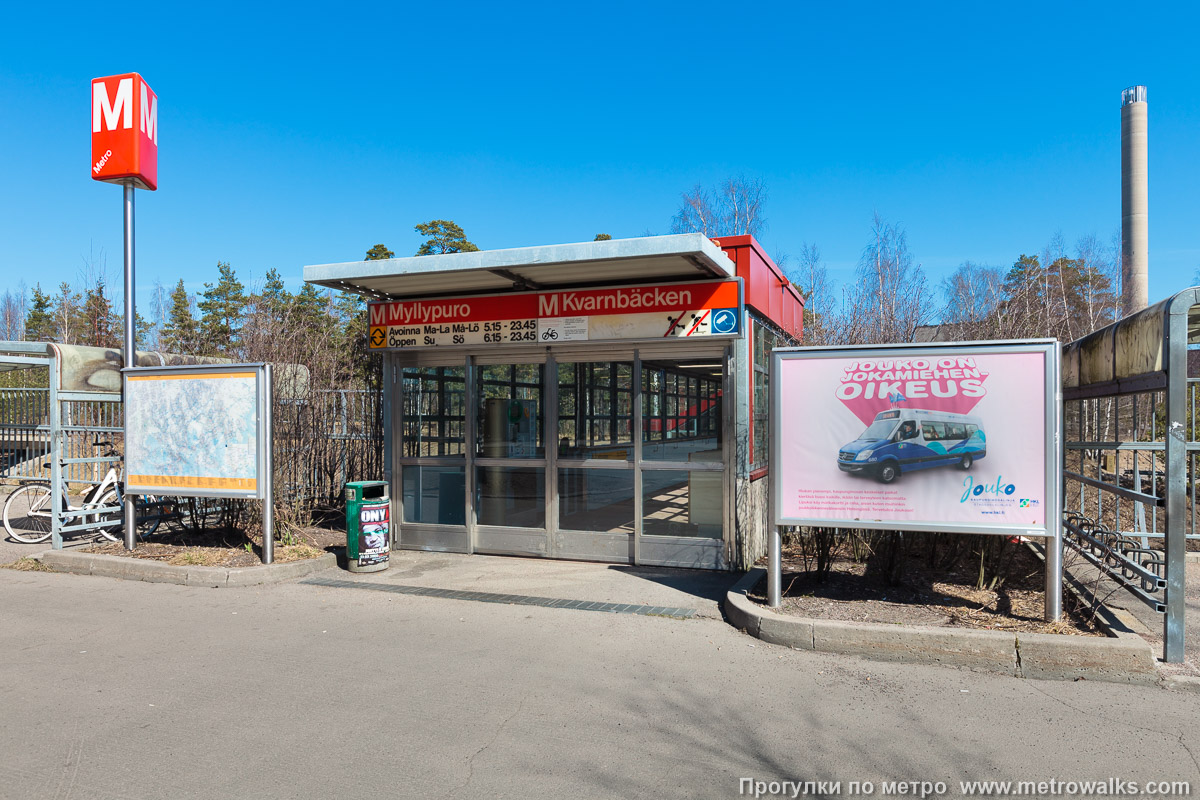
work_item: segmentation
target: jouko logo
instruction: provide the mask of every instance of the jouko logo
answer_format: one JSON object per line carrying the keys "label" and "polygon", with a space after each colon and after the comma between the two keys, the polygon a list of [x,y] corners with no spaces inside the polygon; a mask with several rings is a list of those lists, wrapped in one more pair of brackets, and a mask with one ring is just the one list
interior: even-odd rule
{"label": "jouko logo", "polygon": [[944,357],[940,358],[907,358],[849,361],[845,367],[834,394],[865,424],[870,424],[878,413],[889,408],[906,406],[955,413],[969,413],[987,393],[984,386],[988,373],[981,370],[974,357]]}
{"label": "jouko logo", "polygon": [[[969,476],[963,480],[964,490],[959,503],[964,503],[973,498],[980,498],[988,496],[1011,496],[1017,490],[1014,483],[1005,483],[999,474],[994,482],[984,483],[975,483],[973,477]],[[1023,508],[1029,501],[1022,501]]]}

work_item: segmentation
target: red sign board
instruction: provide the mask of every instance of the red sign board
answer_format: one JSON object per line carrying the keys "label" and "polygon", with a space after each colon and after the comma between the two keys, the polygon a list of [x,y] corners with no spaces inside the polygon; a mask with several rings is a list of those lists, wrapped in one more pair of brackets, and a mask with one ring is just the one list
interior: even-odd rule
{"label": "red sign board", "polygon": [[132,181],[137,188],[152,190],[157,189],[157,155],[158,109],[157,97],[142,77],[137,72],[93,79],[92,84],[92,176],[95,180],[121,184]]}
{"label": "red sign board", "polygon": [[740,279],[503,294],[497,295],[435,298],[370,304],[371,347],[381,349],[481,344],[548,343],[567,341],[739,335],[742,300]]}

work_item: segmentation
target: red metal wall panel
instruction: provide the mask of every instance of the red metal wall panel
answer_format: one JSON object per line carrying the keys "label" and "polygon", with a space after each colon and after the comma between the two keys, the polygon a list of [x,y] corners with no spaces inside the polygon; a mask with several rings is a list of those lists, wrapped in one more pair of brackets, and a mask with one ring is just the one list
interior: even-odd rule
{"label": "red metal wall panel", "polygon": [[787,334],[801,341],[802,337],[802,310],[804,302],[799,292],[751,235],[722,237],[713,240],[736,264],[736,274],[744,280],[746,304],[771,321]]}

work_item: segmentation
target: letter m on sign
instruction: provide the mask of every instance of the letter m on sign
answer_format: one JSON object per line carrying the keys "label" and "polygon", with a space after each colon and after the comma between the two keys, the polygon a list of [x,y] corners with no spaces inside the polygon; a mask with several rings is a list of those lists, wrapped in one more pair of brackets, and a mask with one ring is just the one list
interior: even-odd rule
{"label": "letter m on sign", "polygon": [[91,96],[92,179],[118,184],[131,183],[138,188],[153,190],[157,188],[158,103],[156,94],[138,73],[130,73],[93,79]]}

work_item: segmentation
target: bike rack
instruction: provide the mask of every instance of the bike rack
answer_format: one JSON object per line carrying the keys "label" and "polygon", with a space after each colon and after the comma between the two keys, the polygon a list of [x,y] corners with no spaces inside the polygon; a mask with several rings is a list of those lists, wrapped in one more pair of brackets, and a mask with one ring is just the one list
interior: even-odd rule
{"label": "bike rack", "polygon": [[82,448],[93,446],[88,440],[100,436],[115,442],[123,435],[122,398],[119,391],[91,391],[63,390],[61,378],[63,356],[58,345],[39,342],[0,342],[0,371],[46,368],[47,372],[46,386],[7,391],[0,399],[5,405],[3,418],[0,422],[0,444],[15,452],[19,442],[26,457],[20,460],[9,458],[0,477],[23,480],[45,480],[44,463],[49,461],[52,511],[51,515],[52,547],[61,550],[63,535],[100,528],[112,522],[88,520],[100,514],[121,514],[121,506],[101,507],[64,511],[63,481],[79,482],[83,467],[121,463],[121,456],[81,456]]}

